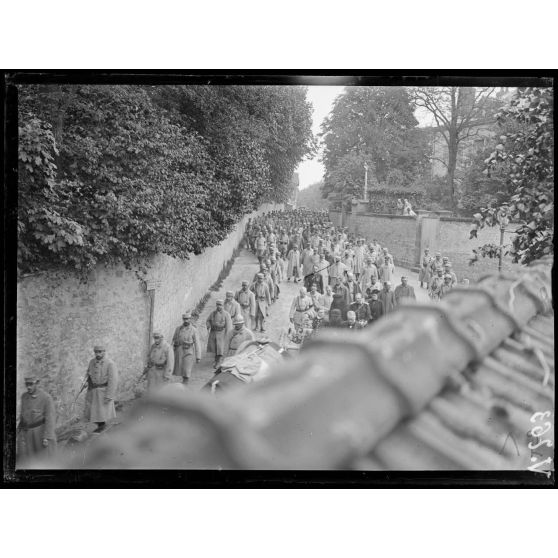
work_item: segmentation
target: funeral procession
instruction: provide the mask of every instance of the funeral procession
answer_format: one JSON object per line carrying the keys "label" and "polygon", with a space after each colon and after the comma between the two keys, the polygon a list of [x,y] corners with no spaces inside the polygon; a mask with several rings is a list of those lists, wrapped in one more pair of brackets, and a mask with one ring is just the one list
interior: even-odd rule
{"label": "funeral procession", "polygon": [[17,313],[14,391],[5,407],[12,420],[14,470],[65,469],[120,469],[430,471],[522,471],[541,481],[554,475],[554,324],[552,285],[554,206],[552,87],[348,85],[156,85],[24,83],[17,85]]}

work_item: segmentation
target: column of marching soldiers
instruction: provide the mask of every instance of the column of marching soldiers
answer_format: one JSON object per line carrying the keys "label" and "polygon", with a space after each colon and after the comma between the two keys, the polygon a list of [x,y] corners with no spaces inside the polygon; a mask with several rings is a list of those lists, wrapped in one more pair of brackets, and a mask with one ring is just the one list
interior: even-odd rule
{"label": "column of marching soldiers", "polygon": [[[347,228],[336,226],[329,222],[328,212],[297,209],[270,212],[250,220],[245,230],[244,246],[254,252],[261,267],[254,277],[243,280],[238,292],[227,291],[225,299],[217,301],[206,322],[208,333],[207,352],[215,355],[213,367],[218,368],[223,358],[237,353],[247,343],[255,339],[255,333],[265,333],[270,308],[279,297],[281,281],[292,281],[301,285],[291,304],[289,338],[298,342],[323,328],[361,329],[393,311],[406,300],[415,299],[415,293],[406,276],[401,276],[401,282],[393,291],[394,260],[387,247],[382,247],[376,239],[369,240],[348,232]],[[167,382],[172,375],[180,377],[185,385],[189,382],[195,363],[201,361],[201,347],[197,328],[192,322],[192,313],[188,311],[182,315],[183,322],[175,331],[171,346],[159,331],[154,331],[145,371],[149,391]],[[54,402],[49,394],[38,387],[39,377],[26,375],[18,427],[18,459],[53,453],[56,447],[55,425],[56,417]],[[106,356],[105,346],[97,343],[80,392],[87,388],[84,415],[85,420],[96,425],[94,432],[102,432],[109,420],[116,417],[114,401],[118,383],[118,373],[115,363]],[[437,252],[433,258],[426,248],[420,264],[419,281],[421,288],[427,288],[430,298],[435,301],[442,299],[458,281],[448,258]]]}

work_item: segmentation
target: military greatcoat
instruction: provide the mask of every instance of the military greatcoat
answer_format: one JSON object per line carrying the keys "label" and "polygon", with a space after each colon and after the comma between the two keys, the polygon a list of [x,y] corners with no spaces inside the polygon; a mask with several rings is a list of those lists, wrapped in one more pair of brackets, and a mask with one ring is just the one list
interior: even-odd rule
{"label": "military greatcoat", "polygon": [[[21,407],[18,428],[18,459],[27,459],[33,457],[39,457],[52,455],[56,447],[56,437],[55,432],[56,416],[54,403],[52,398],[48,393],[38,388],[34,394],[24,393],[21,398]],[[48,439],[48,446],[46,449],[42,443],[44,439]]]}
{"label": "military greatcoat", "polygon": [[229,313],[224,310],[220,312],[218,310],[214,310],[209,316],[206,322],[207,327],[210,329],[207,345],[207,352],[213,353],[217,356],[223,355],[225,351],[225,341],[227,333],[232,329],[232,321]]}
{"label": "military greatcoat", "polygon": [[[90,360],[87,371],[87,377],[88,387],[85,402],[85,419],[91,422],[103,422],[116,417],[114,400],[118,383],[118,372],[115,363],[107,357],[103,357],[100,361],[95,358]],[[108,398],[108,402],[104,400]]]}

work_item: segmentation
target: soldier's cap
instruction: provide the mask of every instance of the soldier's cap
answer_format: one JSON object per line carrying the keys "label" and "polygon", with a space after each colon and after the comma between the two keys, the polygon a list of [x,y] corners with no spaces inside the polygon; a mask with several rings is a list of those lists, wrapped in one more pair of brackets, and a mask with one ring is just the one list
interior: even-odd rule
{"label": "soldier's cap", "polygon": [[452,279],[452,276],[448,274],[446,274],[442,277],[444,277],[444,279]]}
{"label": "soldier's cap", "polygon": [[436,252],[436,256],[441,256],[441,252]]}
{"label": "soldier's cap", "polygon": [[378,294],[380,292],[378,288],[377,290],[376,288],[372,290],[371,294]]}
{"label": "soldier's cap", "polygon": [[429,248],[425,248],[424,251],[425,252],[429,252],[430,251]]}
{"label": "soldier's cap", "polygon": [[191,319],[192,316],[191,311],[186,311],[186,312],[182,314],[182,318],[185,319]]}
{"label": "soldier's cap", "polygon": [[105,346],[102,344],[97,344],[93,346],[94,351],[102,351],[106,350]]}
{"label": "soldier's cap", "polygon": [[35,383],[39,381],[39,378],[35,375],[28,375],[24,377],[24,383]]}
{"label": "soldier's cap", "polygon": [[446,261],[449,260],[449,257],[445,256],[442,258],[442,259]]}
{"label": "soldier's cap", "polygon": [[453,265],[449,262],[446,262],[444,265],[444,267],[448,267],[451,268],[452,266]]}
{"label": "soldier's cap", "polygon": [[233,321],[233,325],[242,324],[246,323],[245,322],[244,318],[241,316],[237,316]]}
{"label": "soldier's cap", "polygon": [[384,281],[384,285],[388,285],[391,286],[391,282],[389,281]]}
{"label": "soldier's cap", "polygon": [[163,338],[163,334],[159,331],[154,331],[152,335],[155,338]]}
{"label": "soldier's cap", "polygon": [[229,290],[227,291],[226,292],[226,296],[232,296],[230,297],[234,296],[234,292]]}
{"label": "soldier's cap", "polygon": [[242,285],[247,285],[249,284],[248,280],[242,280]]}
{"label": "soldier's cap", "polygon": [[401,279],[408,279],[408,277],[404,275],[403,276],[402,274]]}
{"label": "soldier's cap", "polygon": [[262,278],[263,280],[264,276],[263,273],[258,273],[257,276],[258,278]]}

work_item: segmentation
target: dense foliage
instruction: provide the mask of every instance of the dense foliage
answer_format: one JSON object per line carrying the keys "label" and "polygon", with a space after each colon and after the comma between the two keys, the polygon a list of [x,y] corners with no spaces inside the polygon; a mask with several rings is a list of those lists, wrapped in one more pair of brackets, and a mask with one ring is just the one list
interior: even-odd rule
{"label": "dense foliage", "polygon": [[334,193],[362,198],[364,183],[364,163],[368,165],[368,184],[371,189],[379,184],[392,184],[396,186],[412,182],[422,171],[427,161],[428,143],[424,141],[424,135],[416,127],[418,123],[414,115],[414,109],[407,91],[402,87],[347,87],[344,94],[337,98],[331,113],[324,121],[321,135],[324,147],[323,160],[326,170],[323,191],[324,196]]}
{"label": "dense foliage", "polygon": [[52,265],[60,265],[79,270],[83,275],[100,261],[107,264],[122,263],[129,267],[142,262],[146,256],[159,252],[182,258],[220,242],[242,216],[264,201],[287,201],[293,195],[291,177],[300,160],[312,152],[311,111],[304,88],[295,87],[179,86],[27,86],[20,89],[19,122],[19,271],[26,272],[40,270]]}
{"label": "dense foliage", "polygon": [[[511,254],[514,262],[527,263],[553,253],[554,195],[553,89],[549,88],[519,88],[509,105],[500,112],[498,119],[503,127],[516,124],[510,131],[501,135],[499,144],[486,160],[486,176],[504,176],[512,194],[507,200],[484,207],[474,217],[474,227],[471,232],[471,238],[477,237],[477,231],[486,226],[505,226],[510,219],[519,224],[511,246],[503,249]],[[486,244],[475,251],[472,263],[480,256],[499,257],[503,248],[492,244]]]}

